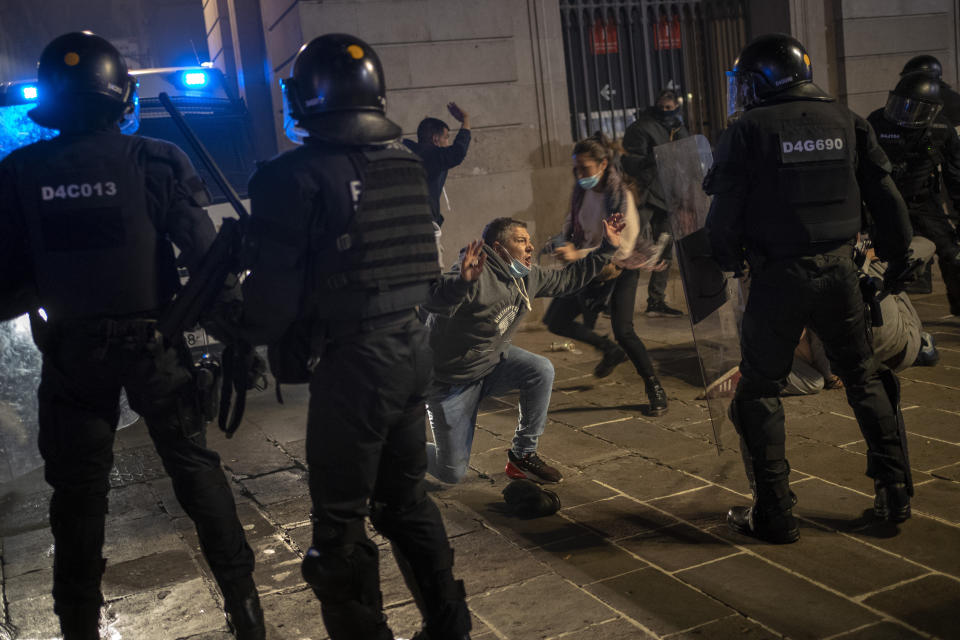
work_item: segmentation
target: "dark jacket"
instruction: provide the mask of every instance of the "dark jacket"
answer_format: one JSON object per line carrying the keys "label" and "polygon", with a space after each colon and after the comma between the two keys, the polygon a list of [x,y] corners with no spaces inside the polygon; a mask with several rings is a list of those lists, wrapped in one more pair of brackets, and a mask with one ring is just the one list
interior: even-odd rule
{"label": "dark jacket", "polygon": [[440,383],[463,384],[480,380],[497,365],[510,345],[513,334],[528,311],[527,302],[536,297],[559,297],[574,293],[592,281],[615,252],[615,248],[605,242],[601,246],[583,258],[558,269],[548,270],[533,264],[530,273],[521,280],[513,277],[506,262],[488,246],[483,246],[488,259],[479,278],[471,283],[461,279],[458,265],[440,279],[433,288],[426,310],[430,312],[431,344],[434,354],[435,377]]}
{"label": "dark jacket", "polygon": [[792,99],[785,95],[781,101],[754,107],[723,132],[715,156],[715,162],[704,182],[704,191],[714,196],[705,226],[715,258],[725,270],[736,271],[744,260],[745,250],[764,259],[818,254],[852,241],[861,228],[861,198],[867,202],[879,231],[874,240],[878,255],[884,259],[897,262],[904,260],[912,235],[905,205],[889,176],[890,165],[868,123],[845,107],[827,98],[820,100]]}
{"label": "dark jacket", "polygon": [[622,159],[623,170],[637,182],[638,209],[646,205],[665,211],[667,207],[659,179],[654,147],[687,137],[689,133],[682,123],[668,129],[658,120],[656,107],[648,107],[638,119],[627,128],[622,143],[626,153]]}
{"label": "dark jacket", "polygon": [[450,146],[444,147],[438,147],[430,143],[423,144],[409,139],[404,139],[403,144],[415,153],[422,159],[426,173],[434,221],[438,226],[442,226],[444,219],[440,211],[439,199],[447,177],[448,170],[461,164],[465,158],[471,139],[471,130],[461,128]]}

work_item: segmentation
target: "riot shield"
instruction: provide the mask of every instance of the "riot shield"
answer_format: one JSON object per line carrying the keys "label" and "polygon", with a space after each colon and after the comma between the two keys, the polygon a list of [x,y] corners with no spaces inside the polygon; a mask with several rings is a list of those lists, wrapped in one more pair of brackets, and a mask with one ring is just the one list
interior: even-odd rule
{"label": "riot shield", "polygon": [[[43,462],[38,449],[38,409],[37,388],[40,381],[42,358],[33,341],[28,316],[24,315],[13,320],[0,323],[0,482],[6,482],[42,466]],[[118,428],[134,423],[140,417],[130,409],[124,392],[121,397],[121,413]]]}
{"label": "riot shield", "polygon": [[702,182],[714,159],[708,140],[700,134],[659,146],[654,149],[659,175],[668,209],[668,217],[676,242],[676,252],[690,317],[695,346],[698,356],[704,391],[702,398],[706,400],[713,429],[714,440],[719,452],[722,446],[722,435],[727,422],[729,405],[739,377],[740,347],[739,336],[740,322],[746,302],[745,296],[738,280],[727,278],[710,255],[710,248],[703,228],[710,205],[710,198],[702,189]]}

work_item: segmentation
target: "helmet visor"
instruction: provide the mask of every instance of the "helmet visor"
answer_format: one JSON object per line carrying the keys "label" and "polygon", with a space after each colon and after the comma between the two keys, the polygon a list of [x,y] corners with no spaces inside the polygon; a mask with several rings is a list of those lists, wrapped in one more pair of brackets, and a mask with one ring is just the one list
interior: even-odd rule
{"label": "helmet visor", "polygon": [[284,130],[286,136],[295,144],[301,145],[310,134],[304,129],[298,126],[297,121],[291,116],[292,106],[288,91],[288,84],[281,79],[280,83],[282,88],[283,108]]}
{"label": "helmet visor", "polygon": [[726,71],[727,85],[727,117],[732,118],[740,115],[749,108],[758,103],[758,99],[755,84],[751,74],[742,73],[738,73],[734,71]]}
{"label": "helmet visor", "polygon": [[942,109],[942,105],[910,98],[890,93],[884,112],[885,119],[903,128],[926,128],[930,125]]}

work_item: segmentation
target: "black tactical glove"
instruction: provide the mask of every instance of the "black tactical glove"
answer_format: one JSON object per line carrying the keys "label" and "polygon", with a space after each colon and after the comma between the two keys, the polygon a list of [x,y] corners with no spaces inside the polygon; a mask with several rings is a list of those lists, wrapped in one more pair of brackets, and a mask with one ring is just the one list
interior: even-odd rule
{"label": "black tactical glove", "polygon": [[915,279],[924,266],[924,262],[920,259],[903,256],[905,257],[889,262],[883,276],[883,283],[882,292],[884,295],[889,294],[898,294],[903,291],[905,287]]}

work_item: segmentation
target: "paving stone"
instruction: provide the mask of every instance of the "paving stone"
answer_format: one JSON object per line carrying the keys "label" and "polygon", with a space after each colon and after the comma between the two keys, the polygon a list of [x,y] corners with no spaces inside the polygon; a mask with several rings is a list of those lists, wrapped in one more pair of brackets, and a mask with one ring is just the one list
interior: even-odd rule
{"label": "paving stone", "polygon": [[621,549],[611,544],[604,538],[595,534],[588,534],[545,545],[540,549],[534,551],[534,557],[550,566],[561,576],[580,586],[606,579],[648,566],[646,562],[638,559]]}
{"label": "paving stone", "polygon": [[458,503],[453,501],[446,503],[441,500],[435,500],[440,511],[441,515],[448,538],[452,538],[482,529],[483,525],[481,519],[473,510],[465,508]]}
{"label": "paving stone", "polygon": [[960,369],[942,365],[932,367],[912,367],[899,374],[905,378],[920,382],[931,383],[941,387],[955,391],[960,391]]}
{"label": "paving stone", "polygon": [[551,421],[539,442],[538,451],[543,456],[561,461],[568,466],[582,468],[598,462],[614,459],[628,455],[629,452],[617,445],[597,437],[590,431],[583,431],[560,424]]}
{"label": "paving stone", "polygon": [[751,551],[817,583],[824,585],[847,596],[854,597],[881,589],[921,575],[927,571],[913,564],[858,541],[801,521],[801,534],[799,542],[788,545],[756,545],[753,540],[729,532],[731,539],[738,539],[740,544],[748,545]]}
{"label": "paving stone", "polygon": [[915,494],[911,502],[914,512],[930,514],[960,525],[960,483],[939,479],[932,480],[915,486]]}
{"label": "paving stone", "polygon": [[699,639],[714,640],[763,640],[778,639],[783,637],[773,633],[754,622],[738,614],[734,614],[677,634],[667,636],[671,640],[695,640]]}
{"label": "paving stone", "polygon": [[[478,426],[475,430],[474,437],[471,447],[471,451],[474,455],[496,450],[505,456],[505,452],[511,446],[513,434],[512,431],[502,437],[484,428]],[[431,434],[430,441],[433,441]]]}
{"label": "paving stone", "polygon": [[52,491],[44,488],[38,488],[38,478],[31,478],[32,483],[16,486],[12,483],[1,483],[0,488],[0,537],[11,536],[23,532],[47,528],[49,524],[49,502]]}
{"label": "paving stone", "polygon": [[898,526],[887,523],[871,521],[869,525],[851,532],[855,537],[897,555],[935,570],[960,578],[960,555],[956,551],[960,546],[960,528],[946,524],[921,516],[915,516]]}
{"label": "paving stone", "polygon": [[483,414],[478,416],[477,422],[477,426],[488,434],[499,436],[499,441],[510,442],[518,426],[518,413],[516,407],[497,411]]}
{"label": "paving stone", "polygon": [[312,525],[308,525],[292,528],[287,532],[287,536],[293,544],[294,548],[298,550],[301,556],[309,549],[312,544],[312,540],[313,530]]}
{"label": "paving stone", "polygon": [[889,621],[885,621],[870,625],[852,632],[834,636],[835,640],[919,640],[928,636],[918,634],[903,626]]}
{"label": "paving stone", "polygon": [[306,453],[305,448],[306,438],[287,442],[280,445],[283,450],[297,463],[303,468],[307,468]]}
{"label": "paving stone", "polygon": [[960,607],[960,584],[954,579],[939,575],[932,575],[877,594],[865,599],[864,603],[908,624],[916,629],[942,638],[955,637],[957,633],[957,612]]}
{"label": "paving stone", "polygon": [[177,549],[153,554],[127,561],[108,564],[103,577],[102,590],[106,599],[116,599],[135,593],[169,586],[179,582],[186,582],[196,577],[198,572],[191,555],[184,549]]}
{"label": "paving stone", "polygon": [[819,414],[804,416],[798,416],[788,415],[786,427],[789,445],[793,446],[805,440],[809,440],[838,446],[848,443],[862,441],[862,434],[856,420],[836,416]]}
{"label": "paving stone", "polygon": [[53,582],[52,568],[31,571],[14,577],[5,576],[2,593],[3,598],[9,603],[21,600],[39,597],[50,594]]}
{"label": "paving stone", "polygon": [[277,445],[258,434],[256,438],[252,437],[246,441],[235,438],[223,440],[214,447],[221,455],[223,466],[236,477],[255,477],[295,466],[295,460]]}
{"label": "paving stone", "polygon": [[682,468],[692,475],[697,476],[712,483],[720,485],[737,493],[750,494],[749,482],[744,469],[744,464],[740,452],[735,449],[724,448],[719,454],[715,450],[683,460]]}
{"label": "paving stone", "polygon": [[572,427],[582,428],[631,418],[631,416],[624,414],[624,412],[597,405],[584,403],[578,406],[572,406],[559,409],[550,412],[550,419]]}
{"label": "paving stone", "polygon": [[957,414],[939,409],[930,408],[925,405],[903,410],[904,418],[908,433],[911,437],[910,444],[912,444],[914,437],[921,436],[929,437],[960,445],[960,418]]}
{"label": "paving stone", "polygon": [[585,471],[586,475],[632,497],[645,500],[661,497],[703,486],[704,482],[680,471],[654,463],[637,456],[632,456],[590,466]]}
{"label": "paving stone", "polygon": [[653,568],[645,568],[587,586],[585,588],[620,613],[635,620],[658,635],[664,635],[727,616],[732,613],[730,609],[684,583]]}
{"label": "paving stone", "polygon": [[546,575],[487,594],[471,598],[469,604],[479,617],[506,636],[512,638],[551,637],[562,633],[582,629],[617,616],[610,609],[555,575]]}
{"label": "paving stone", "polygon": [[677,519],[685,521],[699,527],[708,527],[725,522],[726,514],[731,506],[747,506],[751,504],[751,500],[722,487],[712,485],[709,485],[662,499],[649,500],[650,505],[667,512]]}
{"label": "paving stone", "polygon": [[859,530],[869,525],[875,519],[872,513],[873,493],[868,496],[854,490],[831,484],[815,477],[802,482],[790,485],[798,499],[795,514],[828,529],[846,532]]}
{"label": "paving stone", "polygon": [[[675,575],[738,611],[783,634],[796,639],[820,638],[856,628],[877,620],[876,616],[859,605],[785,571],[777,570],[756,557],[739,555],[680,572]],[[775,594],[790,594],[790,598],[782,598]]]}
{"label": "paving stone", "polygon": [[455,553],[457,575],[464,580],[468,595],[480,594],[494,588],[516,583],[546,573],[549,569],[509,543],[504,545],[504,538],[492,531],[481,530],[455,538],[450,541]]}
{"label": "paving stone", "polygon": [[617,545],[657,567],[667,572],[672,572],[697,565],[740,552],[737,548],[711,534],[692,526],[684,524],[678,524],[619,540]]}
{"label": "paving stone", "polygon": [[108,527],[113,523],[123,520],[137,519],[149,516],[158,516],[164,513],[157,496],[145,482],[113,488],[108,495],[109,505],[109,512],[107,517]]}
{"label": "paving stone", "polygon": [[656,636],[647,633],[638,626],[623,618],[603,622],[563,636],[563,640],[644,640],[657,638]]}
{"label": "paving stone", "polygon": [[617,495],[615,491],[595,482],[588,474],[565,478],[561,484],[550,487],[557,494],[561,501],[561,509],[569,508],[590,502],[607,498]]}
{"label": "paving stone", "polygon": [[[910,434],[908,438],[908,444],[910,463],[915,475],[924,474],[933,469],[941,468],[960,461],[960,445],[945,443],[925,437]],[[858,442],[844,448],[848,450],[866,455],[866,443]],[[914,482],[920,481],[915,477]]]}
{"label": "paving stone", "polygon": [[160,515],[131,520],[107,521],[103,556],[109,563],[118,563],[166,551],[184,550],[183,542],[168,515]]}
{"label": "paving stone", "polygon": [[35,570],[51,568],[53,563],[53,537],[48,527],[32,531],[28,531],[3,538],[3,568],[4,578],[8,579]]}
{"label": "paving stone", "polygon": [[824,444],[804,440],[789,448],[787,456],[792,469],[844,486],[853,488],[864,493],[873,493],[873,480],[865,476],[866,456],[854,452]]}
{"label": "paving stone", "polygon": [[221,608],[210,592],[210,587],[200,578],[159,589],[138,593],[118,601],[111,602],[104,616],[117,638],[178,638],[208,631],[226,630],[226,622]]}
{"label": "paving stone", "polygon": [[297,469],[293,470],[283,470],[253,478],[249,478],[241,481],[242,485],[254,498],[260,505],[268,505],[304,495],[308,490],[306,471]]}
{"label": "paving stone", "polygon": [[672,429],[682,430],[691,425],[708,423],[710,415],[706,403],[702,401],[690,402],[677,401],[670,402],[668,411],[664,416],[644,418],[660,426]]}
{"label": "paving stone", "polygon": [[675,519],[657,510],[625,497],[620,496],[609,499],[590,503],[563,511],[566,516],[578,522],[583,526],[611,540],[616,540],[641,533],[656,530],[675,523]]}
{"label": "paving stone", "polygon": [[667,464],[671,464],[684,459],[710,452],[716,453],[715,446],[701,438],[693,437],[680,431],[666,429],[651,423],[635,419],[596,426],[589,429],[590,434],[639,453],[643,457]]}
{"label": "paving stone", "polygon": [[34,639],[61,638],[58,619],[53,610],[53,596],[48,594],[43,596],[24,599],[9,603],[7,610],[8,619],[18,630],[18,635],[13,637],[25,640]]}
{"label": "paving stone", "polygon": [[[281,445],[291,442],[305,439],[307,418],[307,401],[288,404],[290,400],[285,396],[282,412],[270,407],[265,407],[263,413],[259,414],[252,420],[267,439]],[[284,395],[286,396],[286,386],[284,386]],[[275,402],[273,406],[280,407]]]}
{"label": "paving stone", "polygon": [[321,616],[320,604],[310,589],[305,586],[301,589],[280,593],[269,594],[261,598],[265,619],[270,628],[268,634],[269,640],[328,640]]}
{"label": "paving stone", "polygon": [[[281,526],[288,528],[295,526],[301,525],[309,521],[312,505],[312,501],[309,495],[305,494],[291,499],[273,503],[264,506],[265,511],[269,514],[270,518]],[[305,485],[304,490],[308,490]]]}
{"label": "paving stone", "polygon": [[960,481],[960,463],[950,465],[930,471],[931,475],[935,477],[956,482],[956,481]]}

